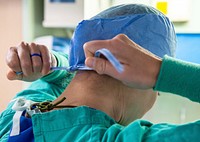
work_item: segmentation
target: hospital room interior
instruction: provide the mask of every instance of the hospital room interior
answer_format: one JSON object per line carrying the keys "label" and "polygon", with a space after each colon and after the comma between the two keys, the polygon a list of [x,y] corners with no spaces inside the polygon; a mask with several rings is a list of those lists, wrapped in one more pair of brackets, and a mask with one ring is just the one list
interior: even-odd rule
{"label": "hospital room interior", "polygon": [[[10,47],[19,45],[22,40],[29,43],[34,42],[46,45],[53,50],[63,52],[67,54],[73,32],[78,23],[84,19],[88,19],[103,10],[115,5],[130,3],[137,3],[149,5],[155,7],[168,17],[173,22],[177,37],[177,41],[176,58],[195,63],[200,63],[200,58],[198,54],[200,54],[200,17],[199,19],[200,8],[199,10],[200,0],[0,0],[0,20],[1,18],[0,27],[0,54],[1,52],[0,61],[1,68],[0,75],[0,113],[4,110],[10,101],[16,94],[18,92],[26,88],[30,84],[19,81],[10,81],[5,77],[8,70],[5,60],[6,54]],[[200,105],[187,99],[177,95],[160,92],[160,94],[154,106],[143,118],[155,123],[164,122],[169,122],[177,124],[180,124],[196,120],[200,118]]]}

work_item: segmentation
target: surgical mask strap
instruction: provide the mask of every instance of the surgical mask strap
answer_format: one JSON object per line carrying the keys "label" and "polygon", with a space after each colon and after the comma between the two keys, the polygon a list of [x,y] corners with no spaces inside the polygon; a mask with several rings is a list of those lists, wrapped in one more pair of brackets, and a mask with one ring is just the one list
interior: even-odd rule
{"label": "surgical mask strap", "polygon": [[[123,66],[117,59],[108,49],[103,48],[101,49],[100,49],[96,51],[94,56],[97,57],[101,58],[100,57],[100,55],[102,55],[106,57],[107,59],[119,73],[122,73],[124,71],[124,67]],[[60,70],[73,71],[71,67],[51,67],[51,70]],[[89,70],[89,68],[86,69]],[[83,70],[85,69],[80,69]]]}

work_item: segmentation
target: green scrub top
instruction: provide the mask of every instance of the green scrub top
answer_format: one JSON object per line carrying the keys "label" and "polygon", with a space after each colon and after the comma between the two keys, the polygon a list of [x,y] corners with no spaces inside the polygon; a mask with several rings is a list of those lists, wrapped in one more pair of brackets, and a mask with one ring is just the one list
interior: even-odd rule
{"label": "green scrub top", "polygon": [[[183,142],[185,141],[196,142],[200,141],[200,121],[198,121],[180,125],[175,125],[164,123],[157,124],[153,124],[145,120],[137,120],[133,122],[127,126],[122,126],[117,123],[110,117],[103,112],[86,106],[80,106],[80,107],[60,109],[61,110],[56,110],[39,114],[34,114],[32,118],[34,137],[36,142],[55,142],[64,142],[68,141],[73,142],[127,142],[139,142],[143,141],[146,142]],[[15,98],[22,97],[26,98],[28,100],[39,102],[56,99],[65,89],[73,77],[74,75],[65,71],[55,71],[50,74],[32,83],[29,88],[17,94]],[[5,111],[2,112],[0,116],[0,141],[3,142],[7,141],[12,123],[12,119],[15,112],[11,108],[13,103],[10,103]],[[67,55],[62,54],[54,53],[58,61],[58,66],[68,66]]]}
{"label": "green scrub top", "polygon": [[162,124],[153,124],[147,121],[143,120],[137,120],[133,122],[127,126],[122,126],[116,123],[114,120],[104,113],[98,110],[84,106],[79,107],[57,110],[50,112],[39,114],[33,115],[32,119],[33,121],[33,129],[34,133],[35,141],[42,142],[69,142],[67,141],[74,142],[143,142],[141,141],[148,142],[196,142],[200,141],[200,135],[199,137],[200,127],[200,121],[195,122],[182,125],[178,125]]}

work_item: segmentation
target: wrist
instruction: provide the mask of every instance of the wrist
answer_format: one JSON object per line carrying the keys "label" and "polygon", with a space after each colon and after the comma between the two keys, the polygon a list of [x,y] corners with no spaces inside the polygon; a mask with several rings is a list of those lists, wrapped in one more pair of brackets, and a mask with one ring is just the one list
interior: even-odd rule
{"label": "wrist", "polygon": [[155,57],[152,64],[153,66],[152,67],[152,71],[150,77],[150,87],[153,88],[155,87],[159,74],[162,62],[162,59],[161,59],[157,57]]}

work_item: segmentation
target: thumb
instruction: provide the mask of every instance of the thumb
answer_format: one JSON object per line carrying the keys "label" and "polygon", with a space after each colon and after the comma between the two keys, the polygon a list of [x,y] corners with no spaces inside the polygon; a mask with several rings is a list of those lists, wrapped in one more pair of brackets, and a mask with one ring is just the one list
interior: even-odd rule
{"label": "thumb", "polygon": [[14,71],[10,70],[7,74],[7,78],[10,80],[21,80],[22,78],[22,74],[17,75]]}
{"label": "thumb", "polygon": [[87,58],[86,58],[85,62],[86,66],[87,66],[93,69],[99,74],[108,74],[114,71],[115,71],[115,70],[109,61],[105,60],[107,59],[93,57],[89,57]]}

